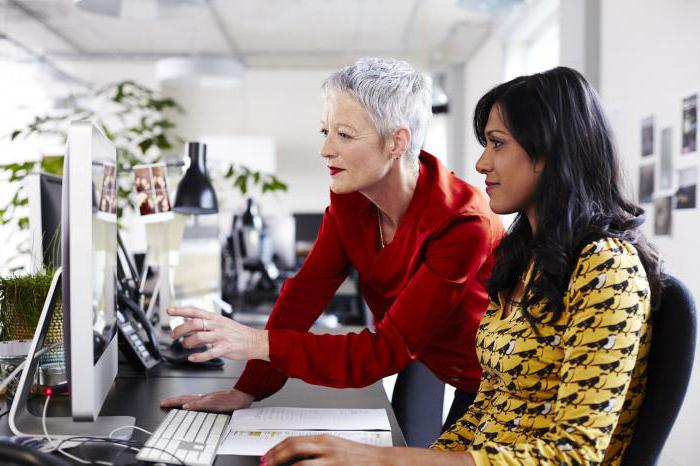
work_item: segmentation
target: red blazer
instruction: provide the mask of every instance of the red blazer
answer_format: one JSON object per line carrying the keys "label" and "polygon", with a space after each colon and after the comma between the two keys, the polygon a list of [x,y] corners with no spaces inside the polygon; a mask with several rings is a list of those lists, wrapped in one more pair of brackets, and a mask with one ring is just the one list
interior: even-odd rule
{"label": "red blazer", "polygon": [[[235,387],[259,399],[274,393],[282,387],[288,377],[298,378],[312,384],[336,387],[363,387],[403,369],[414,359],[422,361],[443,381],[464,391],[477,392],[481,371],[475,352],[475,333],[489,300],[486,287],[493,264],[492,252],[504,234],[502,224],[489,207],[485,196],[449,171],[432,155],[422,151],[420,158],[420,173],[413,197],[397,228],[393,239],[384,249],[380,248],[377,208],[360,193],[338,195],[333,193],[314,246],[297,275],[285,282],[266,327],[269,331],[270,362],[250,360]],[[317,335],[307,332],[346,277],[350,265],[358,271],[362,293],[374,317],[376,329],[343,335]]]}

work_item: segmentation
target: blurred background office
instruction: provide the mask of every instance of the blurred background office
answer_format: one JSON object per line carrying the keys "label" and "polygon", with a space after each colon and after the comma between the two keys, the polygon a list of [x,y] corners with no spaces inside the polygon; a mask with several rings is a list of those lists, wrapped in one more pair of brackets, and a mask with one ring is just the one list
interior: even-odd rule
{"label": "blurred background office", "polygon": [[[292,274],[312,242],[328,198],[328,176],[319,155],[320,85],[331,72],[363,56],[390,56],[404,59],[434,78],[434,119],[425,147],[463,178],[482,188],[484,179],[473,168],[482,150],[472,133],[471,120],[476,101],[491,86],[513,77],[564,65],[580,70],[599,92],[616,134],[630,188],[648,212],[646,232],[663,254],[669,270],[700,297],[700,250],[696,246],[700,220],[696,199],[698,168],[697,101],[700,88],[700,1],[694,0],[13,0],[0,0],[0,251],[0,273],[30,268],[35,245],[26,192],[18,191],[26,172],[39,169],[21,164],[43,160],[42,167],[51,167],[52,157],[62,155],[64,139],[36,116],[60,117],[92,104],[105,86],[131,81],[156,93],[150,103],[162,120],[116,122],[116,128],[147,126],[152,143],[139,146],[143,161],[168,161],[172,197],[184,172],[177,162],[186,161],[184,141],[207,143],[207,168],[219,201],[216,215],[182,217],[170,262],[175,298],[182,300],[199,292],[216,294],[235,310],[274,300],[275,286],[288,274]],[[695,369],[685,403],[661,458],[662,465],[697,465],[694,443],[700,410],[700,374]],[[325,323],[364,324],[361,304],[351,280],[341,291]],[[148,248],[147,228],[137,213],[126,208],[123,235],[130,251],[144,254]],[[247,244],[246,227],[257,235]],[[182,113],[167,104],[172,101],[182,107]]]}

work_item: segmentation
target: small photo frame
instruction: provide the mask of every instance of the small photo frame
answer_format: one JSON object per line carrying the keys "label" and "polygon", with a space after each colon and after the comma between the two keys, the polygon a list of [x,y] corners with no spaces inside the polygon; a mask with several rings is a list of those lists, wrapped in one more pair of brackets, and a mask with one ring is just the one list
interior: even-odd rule
{"label": "small photo frame", "polygon": [[654,179],[655,177],[655,164],[651,164],[641,165],[639,173],[639,203],[652,203],[655,185]]}
{"label": "small photo frame", "polygon": [[655,198],[654,205],[654,234],[657,236],[670,236],[672,232],[672,218],[673,196]]}
{"label": "small photo frame", "polygon": [[685,155],[696,152],[698,143],[697,131],[698,119],[698,110],[697,106],[698,100],[698,94],[696,93],[683,99],[682,104],[681,145],[681,153]]}
{"label": "small photo frame", "polygon": [[162,163],[157,164],[137,165],[133,167],[134,179],[134,184],[136,192],[136,204],[141,216],[149,221],[167,220],[173,217],[168,191],[166,166]]}
{"label": "small photo frame", "polygon": [[671,189],[673,185],[673,139],[672,137],[673,131],[671,127],[661,129],[661,137],[659,165],[659,189],[664,190]]}
{"label": "small photo frame", "polygon": [[694,166],[678,170],[678,188],[675,194],[676,209],[692,209],[696,207],[697,182],[698,176],[698,168]]}

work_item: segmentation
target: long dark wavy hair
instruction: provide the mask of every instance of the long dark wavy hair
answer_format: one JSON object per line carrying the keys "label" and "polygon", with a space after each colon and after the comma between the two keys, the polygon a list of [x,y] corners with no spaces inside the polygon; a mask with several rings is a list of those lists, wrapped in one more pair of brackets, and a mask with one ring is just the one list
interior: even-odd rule
{"label": "long dark wavy hair", "polygon": [[[534,258],[534,278],[527,286],[522,303],[526,317],[534,328],[539,323],[554,323],[560,319],[563,309],[563,298],[580,253],[586,244],[600,238],[616,238],[627,241],[636,248],[646,272],[651,291],[652,308],[656,308],[662,290],[660,257],[641,232],[640,227],[645,218],[644,211],[624,193],[621,171],[612,133],[596,93],[580,73],[570,68],[559,67],[542,73],[519,77],[493,88],[478,101],[474,117],[474,130],[480,143],[486,147],[485,127],[492,107],[497,105],[507,128],[516,141],[522,146],[533,162],[544,160],[544,168],[534,196],[537,227],[534,237],[527,218],[523,212],[519,213],[495,253],[497,259],[488,288],[492,299],[497,299],[499,292],[510,293],[530,262]],[[544,311],[537,317],[527,311],[531,304],[544,302]]]}

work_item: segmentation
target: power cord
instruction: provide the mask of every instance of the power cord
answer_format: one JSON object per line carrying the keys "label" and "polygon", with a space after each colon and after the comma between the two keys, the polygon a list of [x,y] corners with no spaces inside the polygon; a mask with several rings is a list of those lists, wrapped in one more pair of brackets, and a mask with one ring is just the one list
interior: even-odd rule
{"label": "power cord", "polygon": [[[70,442],[77,443],[76,448],[88,443],[108,443],[117,445],[139,452],[141,448],[145,448],[145,443],[127,440],[115,439],[111,438],[117,431],[129,428],[136,429],[152,436],[152,433],[137,426],[122,426],[115,429],[109,434],[109,438],[85,436],[76,436],[63,439],[57,444],[53,440],[48,431],[46,423],[46,415],[49,403],[53,393],[48,387],[45,391],[46,398],[42,414],[42,425],[44,436],[52,448],[50,451],[55,451],[69,458],[82,464],[95,464],[105,466],[114,466],[114,462],[125,450],[120,451],[112,460],[111,462],[98,460],[87,460],[76,456],[67,452],[63,449],[63,443]],[[151,446],[146,448],[149,448],[167,454],[184,466],[185,462],[176,455],[163,449]]]}

